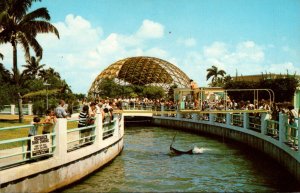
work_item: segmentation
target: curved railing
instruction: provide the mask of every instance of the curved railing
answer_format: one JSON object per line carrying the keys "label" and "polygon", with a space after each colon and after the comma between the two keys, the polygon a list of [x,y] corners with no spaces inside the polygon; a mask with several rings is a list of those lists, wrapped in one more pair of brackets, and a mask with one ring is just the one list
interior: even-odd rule
{"label": "curved railing", "polygon": [[290,125],[288,122],[288,115],[279,112],[279,120],[272,120],[270,115],[268,112],[250,111],[209,111],[205,112],[201,111],[176,111],[178,112],[166,113],[156,114],[153,118],[158,118],[183,121],[218,126],[246,133],[257,137],[267,141],[273,144],[279,148],[283,150],[300,162],[300,152],[298,149],[298,144],[300,136],[300,125],[298,124],[299,118],[295,118],[297,124]]}
{"label": "curved railing", "polygon": [[[11,127],[0,128],[0,135],[7,136],[5,140],[0,140],[0,170],[3,170],[7,168],[18,166],[21,164],[25,164],[34,161],[34,162],[46,159],[52,157],[55,153],[56,147],[60,145],[57,141],[57,137],[60,133],[56,131],[63,132],[63,128],[57,129],[54,128],[58,126],[57,125],[53,125],[52,130],[49,134],[41,134],[34,136],[28,137],[28,131],[35,125],[26,125]],[[117,127],[117,122],[120,121],[120,115],[116,115],[114,120],[109,122],[105,122],[98,126],[101,133],[97,132],[96,131],[97,124],[87,125],[87,126],[78,128],[78,123],[79,119],[71,119],[67,120],[65,128],[66,128],[66,134],[67,152],[75,151],[78,149],[94,144],[96,137],[100,137],[101,134],[101,141],[109,138],[113,136],[114,132]],[[33,148],[34,140],[43,137],[43,140],[48,140],[47,148],[44,148],[49,152],[37,152],[41,154],[37,155]],[[41,133],[41,128],[46,124],[38,124],[39,133]],[[31,149],[28,149],[28,144],[31,143],[32,145]],[[99,113],[98,119],[102,119]],[[95,120],[95,124],[96,123],[100,121]]]}

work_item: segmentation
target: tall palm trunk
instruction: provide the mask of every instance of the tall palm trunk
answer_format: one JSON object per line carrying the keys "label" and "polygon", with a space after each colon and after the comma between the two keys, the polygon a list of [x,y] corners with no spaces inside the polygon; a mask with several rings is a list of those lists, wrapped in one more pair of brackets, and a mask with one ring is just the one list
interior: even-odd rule
{"label": "tall palm trunk", "polygon": [[[17,65],[17,46],[15,42],[13,41],[12,40],[13,52],[13,67],[14,79],[16,86],[17,84],[17,89],[20,90],[19,77],[19,73]],[[22,123],[23,121],[23,115],[22,102],[22,98],[20,92],[18,92],[18,106],[19,122]]]}
{"label": "tall palm trunk", "polygon": [[17,46],[15,42],[13,40],[12,43],[11,42],[13,49],[13,72],[14,80],[16,85],[19,86],[19,74],[17,64]]}

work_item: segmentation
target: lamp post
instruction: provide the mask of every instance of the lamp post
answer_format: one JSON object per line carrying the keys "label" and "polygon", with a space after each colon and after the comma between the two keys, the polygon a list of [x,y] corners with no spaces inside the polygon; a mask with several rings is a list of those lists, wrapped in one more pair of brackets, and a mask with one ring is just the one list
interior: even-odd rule
{"label": "lamp post", "polygon": [[46,105],[48,111],[48,86],[52,85],[46,82],[42,84],[45,86],[46,86]]}

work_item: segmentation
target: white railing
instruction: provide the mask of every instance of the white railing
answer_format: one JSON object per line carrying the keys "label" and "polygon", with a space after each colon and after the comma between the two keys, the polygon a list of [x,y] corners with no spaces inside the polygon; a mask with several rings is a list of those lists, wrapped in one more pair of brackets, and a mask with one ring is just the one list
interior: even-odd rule
{"label": "white railing", "polygon": [[[4,105],[4,108],[0,110],[0,114],[5,114],[16,115],[20,112],[18,112],[18,107],[16,105],[12,104],[10,105]],[[24,116],[25,115],[33,115],[33,105],[31,104],[23,104],[22,106]]]}
{"label": "white railing", "polygon": [[296,124],[292,125],[288,124],[288,118],[286,114],[280,113],[278,121],[270,119],[270,114],[265,112],[255,113],[257,112],[232,112],[222,112],[222,113],[211,111],[203,112],[199,111],[194,113],[191,111],[187,112],[181,111],[177,111],[177,116],[176,117],[161,113],[161,115],[155,116],[167,119],[172,119],[199,123],[219,126],[230,129],[236,130],[247,133],[268,141],[279,147],[281,149],[283,149],[294,157],[300,162],[300,150],[298,150],[300,134],[300,125],[299,118],[296,118]]}
{"label": "white railing", "polygon": [[[123,121],[121,115],[117,114],[114,115],[115,119],[108,123],[102,123],[102,119],[101,114],[97,114],[95,121],[95,124],[79,128],[77,126],[78,119],[69,120],[65,119],[58,119],[50,134],[40,135],[28,137],[26,133],[17,137],[12,136],[10,139],[0,140],[0,171],[9,167],[13,167],[33,161],[38,161],[52,157],[57,158],[61,156],[67,156],[67,152],[75,151],[87,146],[95,146],[97,149],[101,143],[109,143],[108,140],[113,137],[118,138],[117,133],[121,132],[120,129],[124,126],[119,122]],[[21,131],[22,128],[27,130],[33,127],[33,125],[24,125],[24,126],[0,128],[0,135],[5,135],[13,131]],[[48,139],[48,144],[40,142],[41,141],[34,142],[34,138],[38,137]],[[38,148],[40,148],[37,156],[32,157],[35,151],[36,153]],[[42,123],[38,129],[39,131],[43,125]],[[31,147],[29,150],[28,146],[29,142]],[[37,147],[35,143],[39,143],[39,146]],[[72,128],[69,128],[71,124]],[[44,148],[40,147],[44,146]]]}

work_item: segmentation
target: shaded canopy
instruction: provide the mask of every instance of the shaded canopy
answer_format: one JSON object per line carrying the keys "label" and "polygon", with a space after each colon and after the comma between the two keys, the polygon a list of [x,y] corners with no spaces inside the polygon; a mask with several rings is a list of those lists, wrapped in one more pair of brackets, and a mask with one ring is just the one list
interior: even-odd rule
{"label": "shaded canopy", "polygon": [[121,85],[133,85],[146,86],[150,85],[163,87],[167,91],[172,85],[176,84],[180,88],[184,88],[189,87],[189,82],[190,78],[176,66],[164,60],[152,57],[132,57],[123,59],[116,62],[112,64],[99,74],[94,81],[88,93],[97,93],[100,91],[98,89],[99,85],[103,79],[113,79],[117,83]]}

